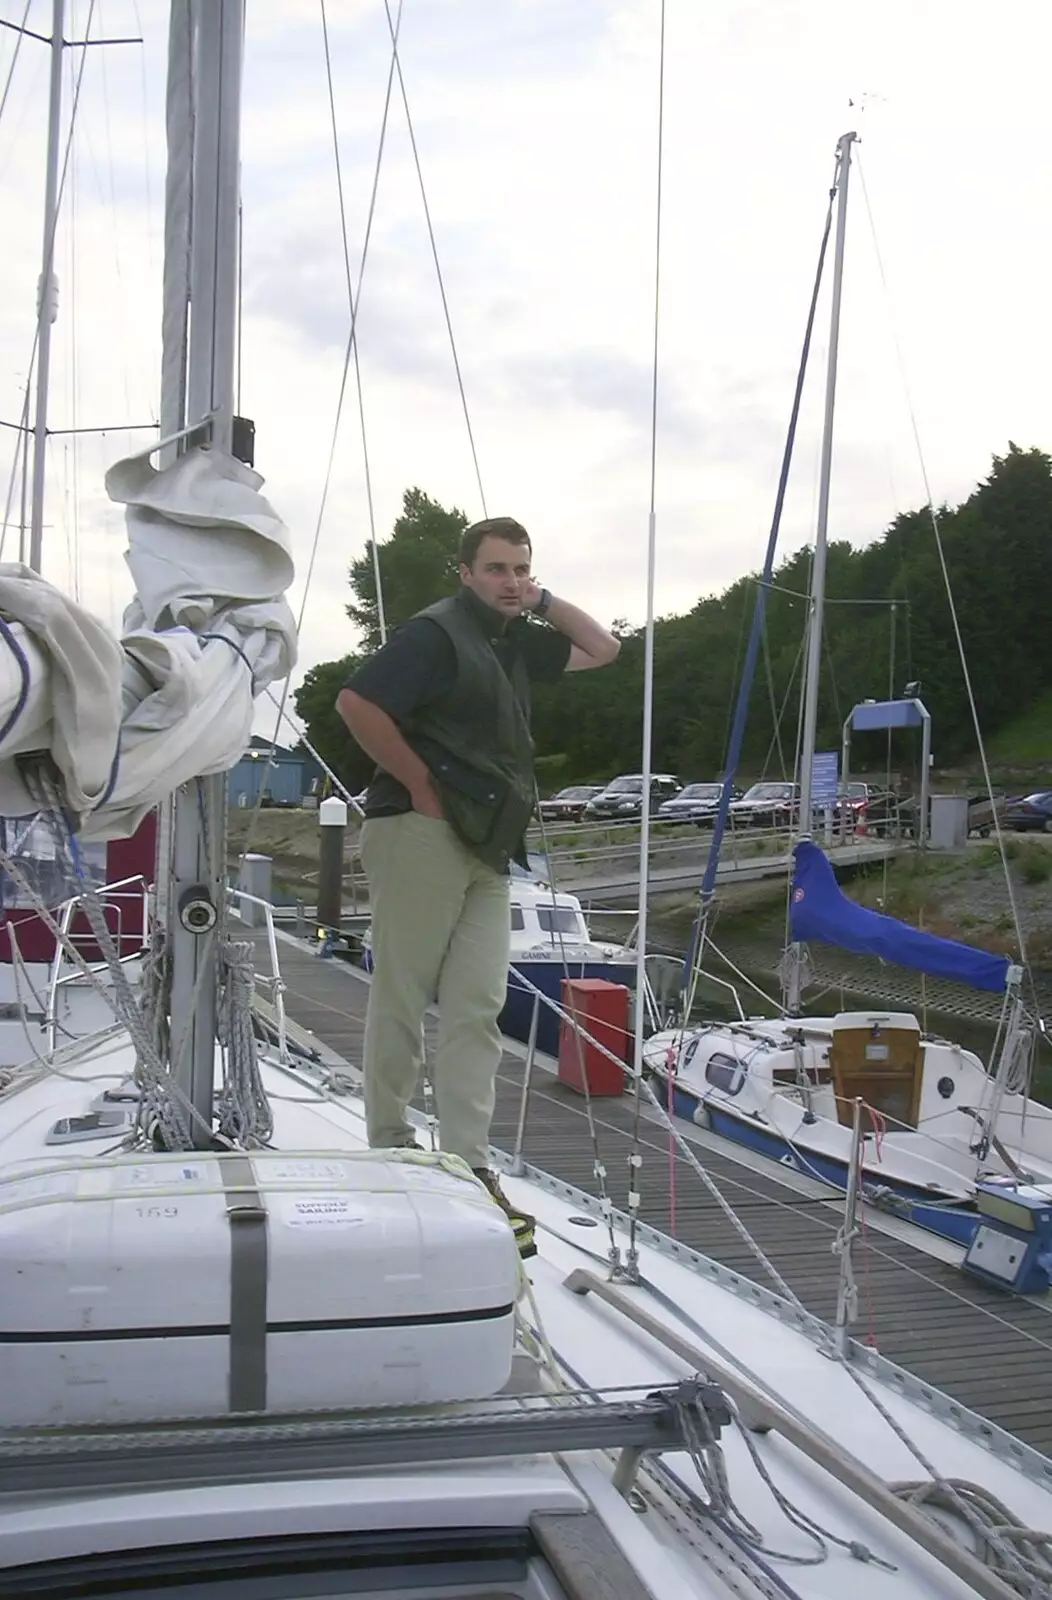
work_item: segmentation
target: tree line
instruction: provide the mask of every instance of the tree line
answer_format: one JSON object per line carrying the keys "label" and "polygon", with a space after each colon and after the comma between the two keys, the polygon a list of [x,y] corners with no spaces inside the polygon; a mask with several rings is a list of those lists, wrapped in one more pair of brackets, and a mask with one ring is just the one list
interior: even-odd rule
{"label": "tree line", "polygon": [[[941,552],[929,507],[900,515],[864,549],[837,540],[830,544],[819,709],[819,747],[839,750],[843,720],[859,700],[901,693],[908,682],[917,682],[933,721],[933,746],[938,765],[969,759],[976,751],[971,711],[957,643],[959,629],[983,735],[990,738],[1052,685],[1052,654],[1043,643],[1052,607],[1052,457],[1010,444],[1007,454],[994,458],[990,474],[961,505],[936,510]],[[760,575],[751,573],[716,597],[703,597],[685,614],[663,617],[655,624],[654,767],[692,780],[722,776],[731,716]],[[641,757],[644,631],[615,623],[623,645],[617,662],[599,673],[575,674],[534,691],[534,725],[541,790],[639,769]],[[744,776],[793,776],[811,555],[806,547],[780,563],[768,594],[763,644],[749,708],[741,768]],[[458,584],[456,550],[467,517],[412,488],[405,493],[401,517],[377,551],[386,624],[395,626]],[[362,643],[341,659],[313,667],[293,698],[311,743],[349,786],[360,788],[372,765],[350,739],[332,706],[339,689],[359,661],[379,646],[381,634],[371,547],[350,566],[347,614]],[[908,735],[896,735],[893,749],[882,735],[857,739],[852,765],[878,770],[890,759],[896,771],[919,758]],[[950,609],[943,560],[956,613]]]}

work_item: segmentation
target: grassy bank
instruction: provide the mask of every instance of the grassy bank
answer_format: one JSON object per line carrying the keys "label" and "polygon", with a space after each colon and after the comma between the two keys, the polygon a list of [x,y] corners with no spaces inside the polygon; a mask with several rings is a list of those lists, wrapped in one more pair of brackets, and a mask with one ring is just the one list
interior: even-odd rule
{"label": "grassy bank", "polygon": [[[864,905],[927,931],[1010,955],[1018,954],[1006,869],[994,842],[973,842],[965,852],[953,855],[909,853],[893,860],[839,873],[840,885],[846,895]],[[1037,966],[1052,967],[1052,839],[1011,837],[1005,841],[1007,868],[1029,958]],[[735,943],[781,941],[784,929],[786,891],[784,882],[767,882],[729,889],[719,899],[719,925]],[[696,896],[659,897],[654,915],[673,928],[693,916]]]}

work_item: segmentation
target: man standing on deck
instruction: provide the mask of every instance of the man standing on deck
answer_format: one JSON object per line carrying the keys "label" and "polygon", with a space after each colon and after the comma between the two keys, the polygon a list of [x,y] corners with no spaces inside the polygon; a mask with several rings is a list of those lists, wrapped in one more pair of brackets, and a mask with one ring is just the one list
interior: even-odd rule
{"label": "man standing on deck", "polygon": [[365,1101],[371,1148],[414,1147],[406,1112],[422,1070],[424,1011],[437,994],[440,1012],[434,1078],[442,1149],[466,1160],[510,1219],[522,1255],[534,1254],[534,1219],[511,1205],[489,1167],[489,1136],[502,1043],[497,1021],[505,999],[510,945],[510,860],[525,862],[524,836],[534,805],[533,744],[529,729],[530,685],[614,661],[620,642],[585,612],[541,588],[531,576],[531,542],[525,529],[511,518],[494,518],[467,527],[459,548],[461,589],[410,618],[350,679],[335,704],[354,739],[378,764],[366,798],[360,850],[370,888],[373,968],[365,1034]]}

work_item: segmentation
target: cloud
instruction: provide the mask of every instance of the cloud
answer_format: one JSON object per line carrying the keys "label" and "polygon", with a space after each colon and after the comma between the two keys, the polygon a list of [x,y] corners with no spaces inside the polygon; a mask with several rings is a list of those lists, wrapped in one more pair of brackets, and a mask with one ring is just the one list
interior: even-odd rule
{"label": "cloud", "polygon": [[[246,311],[280,325],[286,333],[342,365],[350,330],[350,306],[345,263],[339,238],[319,237],[318,229],[291,227],[269,238],[260,250],[246,294]],[[407,258],[383,242],[371,249],[361,292],[356,330],[360,359],[409,383],[447,381],[453,371],[447,334],[430,301],[438,294],[428,295],[424,267],[407,265]],[[358,261],[352,261],[352,284],[358,285]]]}
{"label": "cloud", "polygon": [[[863,139],[851,186],[830,534],[858,541],[877,536],[897,510],[924,502],[899,350],[936,500],[963,498],[1008,439],[1045,443],[1052,330],[1043,316],[1052,226],[1036,197],[1051,186],[1052,144],[1042,72],[1052,47],[1052,11],[1043,0],[1021,0],[993,16],[948,0],[886,0],[876,13],[827,0],[730,0],[668,9],[657,477],[657,610],[685,610],[762,560],[838,134],[857,116]],[[602,616],[642,621],[649,500],[656,148],[657,8],[648,0],[406,0],[402,59],[488,505],[520,516],[532,530],[546,581]],[[294,537],[302,584],[318,524],[349,319],[317,0],[254,0],[250,8],[242,143],[244,230],[241,407],[257,421],[258,465]],[[166,25],[160,7],[106,0],[107,33],[145,33],[145,46],[90,52],[57,259],[62,283],[52,386],[55,426],[145,420],[158,405]],[[411,483],[473,515],[481,508],[403,110],[396,93],[389,121],[358,325],[375,528],[383,537]],[[0,133],[6,248],[0,267],[0,417],[17,418],[32,332],[42,191],[46,50],[25,45]],[[118,435],[51,444],[45,570],[115,620],[127,595],[120,519],[98,494],[105,465],[141,439]],[[377,0],[328,0],[329,31],[352,271],[358,273],[389,65],[386,15]],[[371,532],[354,388],[345,403],[303,626],[302,668],[347,651],[346,569]],[[783,523],[785,551],[812,537],[828,319],[827,277]],[[0,432],[0,504],[10,457]],[[14,46],[0,34],[0,82]]]}
{"label": "cloud", "polygon": [[[534,408],[588,411],[616,419],[637,432],[649,432],[652,402],[652,368],[612,348],[572,349],[516,356],[491,370],[491,385],[509,404],[521,403]],[[661,424],[666,439],[681,443],[697,442],[699,422],[674,383],[658,396]]]}

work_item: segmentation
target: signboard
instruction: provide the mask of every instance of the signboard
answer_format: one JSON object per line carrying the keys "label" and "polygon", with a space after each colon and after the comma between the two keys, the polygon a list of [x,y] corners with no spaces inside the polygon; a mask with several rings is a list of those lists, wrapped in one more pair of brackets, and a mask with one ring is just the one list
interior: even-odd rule
{"label": "signboard", "polygon": [[839,779],[839,757],[837,751],[814,753],[812,764],[812,803],[817,809],[836,805]]}

